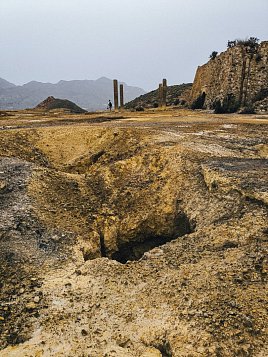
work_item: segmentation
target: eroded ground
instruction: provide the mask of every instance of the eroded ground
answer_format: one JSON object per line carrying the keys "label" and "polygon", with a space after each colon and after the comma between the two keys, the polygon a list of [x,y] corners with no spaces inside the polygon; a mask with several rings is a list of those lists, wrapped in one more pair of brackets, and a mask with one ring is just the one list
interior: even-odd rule
{"label": "eroded ground", "polygon": [[2,113],[0,119],[0,299],[0,356],[90,356],[149,357],[166,356],[267,356],[267,247],[268,235],[267,212],[268,196],[267,192],[268,160],[267,116],[221,115],[172,110],[138,113],[70,115],[27,112]]}

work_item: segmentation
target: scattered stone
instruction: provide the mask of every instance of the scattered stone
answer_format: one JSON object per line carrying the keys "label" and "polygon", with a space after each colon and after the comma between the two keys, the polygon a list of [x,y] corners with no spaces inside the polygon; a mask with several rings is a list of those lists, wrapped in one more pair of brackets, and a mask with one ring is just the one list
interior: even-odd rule
{"label": "scattered stone", "polygon": [[35,296],[33,300],[35,303],[39,303],[40,299],[40,297],[39,296]]}
{"label": "scattered stone", "polygon": [[28,302],[25,306],[26,309],[31,311],[37,308],[37,306],[35,302],[30,302],[29,304]]}
{"label": "scattered stone", "polygon": [[88,332],[84,329],[82,329],[81,332],[82,336],[87,336],[88,334]]}
{"label": "scattered stone", "polygon": [[162,357],[162,355],[160,351],[155,348],[149,348],[140,356],[143,357]]}
{"label": "scattered stone", "polygon": [[8,184],[4,181],[0,180],[0,194],[2,190],[3,191],[6,189],[7,185]]}

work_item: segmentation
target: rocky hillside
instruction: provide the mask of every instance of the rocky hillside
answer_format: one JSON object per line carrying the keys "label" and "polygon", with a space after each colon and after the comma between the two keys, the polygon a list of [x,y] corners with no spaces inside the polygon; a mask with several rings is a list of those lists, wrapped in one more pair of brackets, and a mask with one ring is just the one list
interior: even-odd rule
{"label": "rocky hillside", "polygon": [[[0,109],[22,109],[35,107],[39,103],[48,97],[53,96],[57,98],[65,98],[75,103],[82,108],[89,110],[105,110],[109,99],[113,100],[113,81],[107,78],[103,77],[97,80],[83,80],[61,81],[56,84],[44,83],[33,81],[21,86],[6,86],[1,89],[1,81],[0,84]],[[136,87],[129,86],[124,83],[124,89],[125,101],[129,101],[146,92],[143,89]]]}
{"label": "rocky hillside", "polygon": [[68,123],[50,114],[34,117],[34,113],[13,113],[13,117],[1,117],[0,133],[0,357],[12,357],[54,356],[59,357],[234,357],[268,357],[267,313],[268,233],[267,225],[268,189],[267,185],[268,161],[267,119],[254,116],[221,116],[201,113],[169,110],[155,113],[125,113],[123,119],[96,123],[93,116],[83,114]]}
{"label": "rocky hillside", "polygon": [[256,108],[262,112],[268,111],[268,108],[265,103],[260,107],[259,102],[268,96],[268,41],[257,44],[240,41],[236,43],[226,51],[202,66],[198,67],[195,77],[191,93],[191,102],[194,107],[215,109],[219,112],[233,112],[246,107]]}
{"label": "rocky hillside", "polygon": [[[192,86],[191,82],[186,84],[168,86],[167,91],[167,105],[170,106],[175,105],[184,104],[188,101],[191,87]],[[158,102],[159,98],[158,93],[158,89],[145,94],[140,96],[131,101],[124,106],[128,109],[135,109],[139,107],[148,108],[153,108],[158,107]]]}
{"label": "rocky hillside", "polygon": [[37,109],[44,111],[48,111],[56,109],[63,109],[68,111],[71,113],[85,113],[86,111],[78,106],[74,103],[68,100],[55,98],[52,96],[50,96],[42,102],[37,105],[36,108]]}

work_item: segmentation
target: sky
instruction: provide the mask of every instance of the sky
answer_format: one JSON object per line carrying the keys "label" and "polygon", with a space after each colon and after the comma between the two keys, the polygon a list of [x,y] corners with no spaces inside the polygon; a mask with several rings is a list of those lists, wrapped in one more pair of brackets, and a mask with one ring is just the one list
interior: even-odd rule
{"label": "sky", "polygon": [[87,79],[96,79],[103,76],[121,81],[149,90],[155,89],[163,78],[167,78],[168,84],[179,84],[193,81],[197,66],[207,62],[212,51],[224,52],[228,40],[253,36],[262,40],[268,40],[268,0],[63,0],[0,0],[0,77],[19,85],[33,80],[56,83],[60,80]]}

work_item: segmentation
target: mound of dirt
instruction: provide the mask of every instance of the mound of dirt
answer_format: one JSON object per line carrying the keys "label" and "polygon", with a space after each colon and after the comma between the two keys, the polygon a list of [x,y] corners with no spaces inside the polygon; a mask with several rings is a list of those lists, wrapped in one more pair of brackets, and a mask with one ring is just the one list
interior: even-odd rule
{"label": "mound of dirt", "polygon": [[74,103],[70,101],[65,99],[60,99],[52,97],[54,96],[50,96],[42,102],[36,106],[36,109],[40,109],[46,111],[48,111],[56,109],[64,109],[72,113],[85,113],[86,111],[78,106]]}

